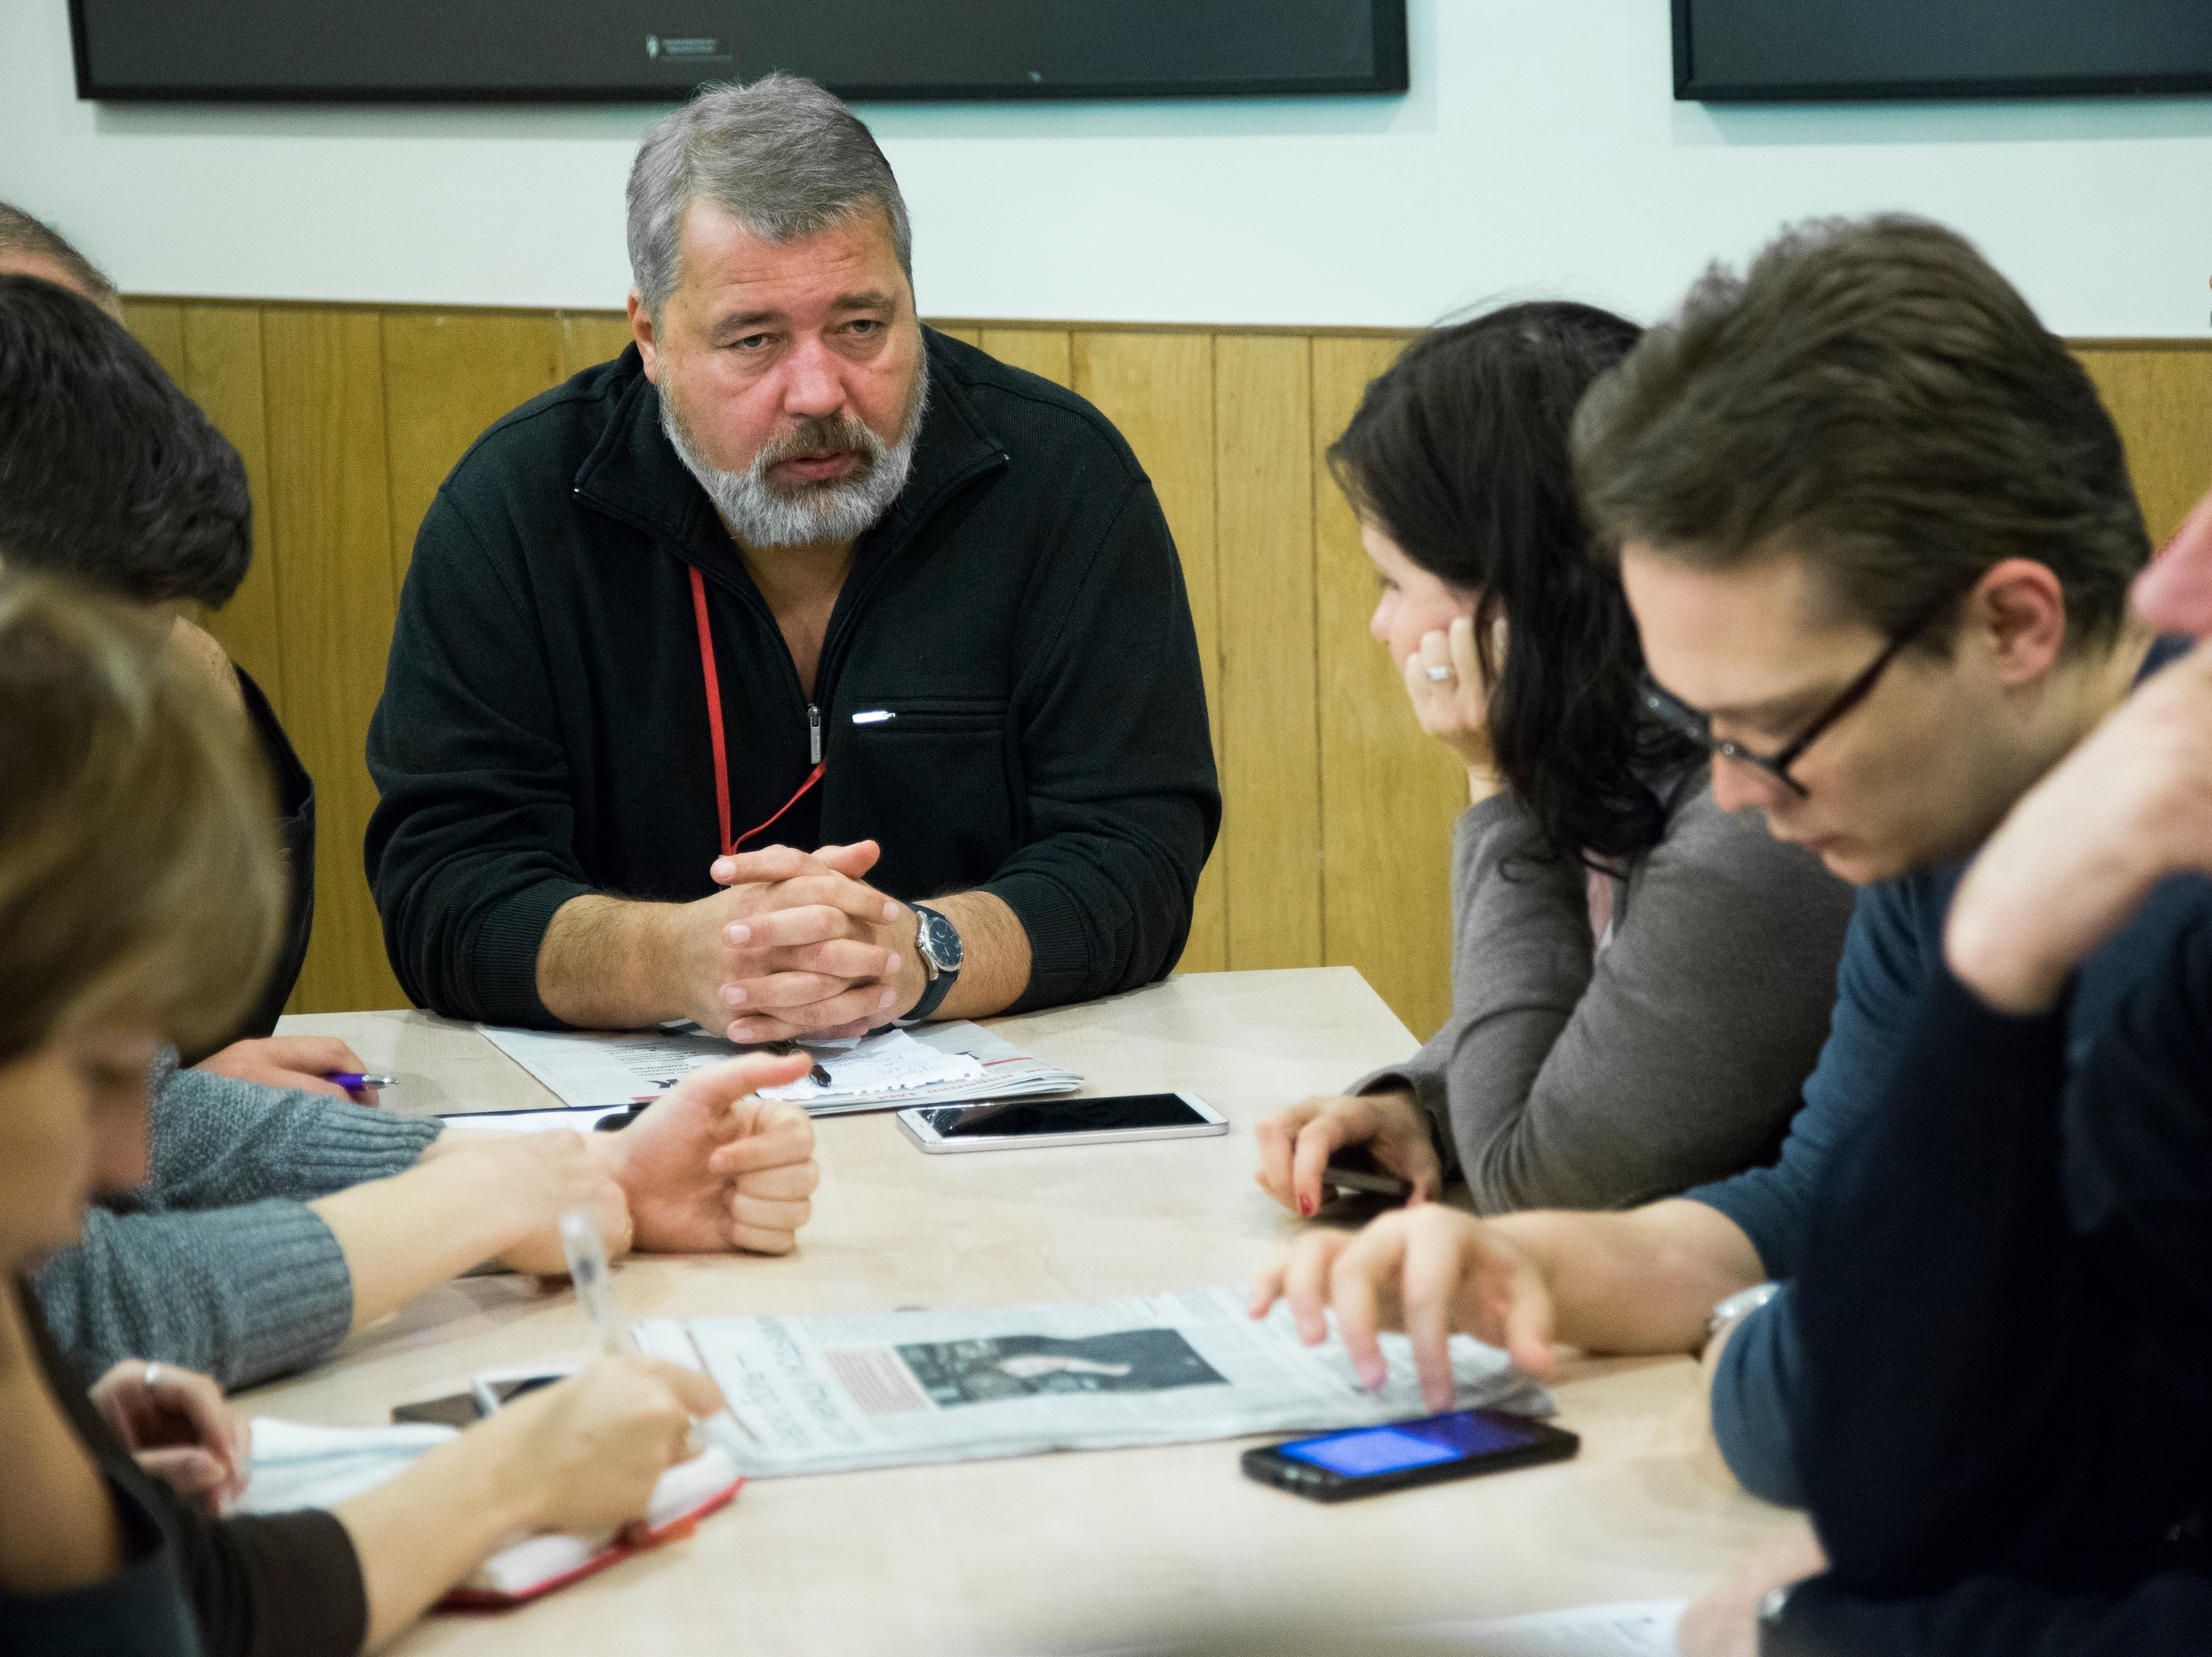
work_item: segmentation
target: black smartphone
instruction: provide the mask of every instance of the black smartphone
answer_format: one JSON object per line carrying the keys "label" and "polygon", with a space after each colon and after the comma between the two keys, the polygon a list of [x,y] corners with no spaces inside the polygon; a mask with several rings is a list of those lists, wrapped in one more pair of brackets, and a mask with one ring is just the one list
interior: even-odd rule
{"label": "black smartphone", "polygon": [[1383,1169],[1364,1146],[1344,1147],[1333,1154],[1324,1170],[1323,1183],[1338,1190],[1404,1199],[1412,1195],[1412,1183]]}
{"label": "black smartphone", "polygon": [[391,1410],[393,1424],[436,1424],[464,1429],[483,1418],[483,1410],[473,1391],[397,1406]]}
{"label": "black smartphone", "polygon": [[1382,1426],[1346,1430],[1247,1450],[1241,1459],[1246,1476],[1319,1502],[1332,1502],[1571,1458],[1579,1450],[1579,1438],[1571,1432],[1504,1411],[1476,1408]]}

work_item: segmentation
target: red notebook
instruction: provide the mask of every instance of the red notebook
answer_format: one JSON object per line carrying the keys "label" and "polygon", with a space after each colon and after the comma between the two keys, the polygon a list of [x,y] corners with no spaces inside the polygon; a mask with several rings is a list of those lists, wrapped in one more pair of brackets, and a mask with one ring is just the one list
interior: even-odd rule
{"label": "red notebook", "polygon": [[609,1541],[597,1543],[581,1537],[550,1535],[531,1538],[500,1550],[439,1602],[443,1609],[500,1611],[519,1605],[594,1574],[633,1554],[690,1535],[700,1519],[732,1502],[744,1482],[724,1452],[714,1448],[667,1471],[658,1483],[647,1517]]}

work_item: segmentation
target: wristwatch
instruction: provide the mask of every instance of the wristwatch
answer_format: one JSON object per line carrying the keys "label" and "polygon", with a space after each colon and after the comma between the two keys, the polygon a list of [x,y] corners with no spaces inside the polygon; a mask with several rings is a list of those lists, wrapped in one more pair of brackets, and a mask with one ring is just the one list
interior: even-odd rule
{"label": "wristwatch", "polygon": [[928,978],[921,997],[906,1014],[893,1022],[902,1028],[922,1022],[936,1011],[956,982],[964,959],[961,938],[951,922],[941,913],[920,904],[911,905],[917,917],[917,951]]}
{"label": "wristwatch", "polygon": [[1709,1317],[1706,1332],[1708,1341],[1717,1337],[1726,1325],[1759,1309],[1780,1293],[1783,1286],[1779,1282],[1769,1282],[1733,1294],[1715,1305]]}

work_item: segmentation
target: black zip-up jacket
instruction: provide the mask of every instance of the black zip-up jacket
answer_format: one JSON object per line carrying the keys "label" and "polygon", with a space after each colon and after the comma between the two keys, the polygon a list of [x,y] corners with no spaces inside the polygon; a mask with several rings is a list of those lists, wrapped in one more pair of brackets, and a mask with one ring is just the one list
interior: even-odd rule
{"label": "black zip-up jacket", "polygon": [[1119,433],[1080,398],[933,332],[926,336],[931,397],[907,486],[881,522],[862,537],[827,630],[811,709],[776,624],[709,501],[668,444],[635,348],[510,413],[478,440],[441,486],[418,533],[367,756],[381,797],[367,835],[366,864],[397,976],[416,1002],[452,1016],[551,1026],[536,990],[536,956],[554,911],[586,892],[673,902],[708,896],[720,839],[713,758],[690,573],[705,577],[730,758],[731,820],[738,834],[777,813],[809,774],[815,729],[827,767],[822,783],[749,847],[881,842],[872,883],[904,900],[981,887],[1007,902],[1027,931],[1033,962],[1021,1008],[1127,990],[1166,974],[1179,956],[1221,811],[1198,655],[1177,555],[1152,488]]}

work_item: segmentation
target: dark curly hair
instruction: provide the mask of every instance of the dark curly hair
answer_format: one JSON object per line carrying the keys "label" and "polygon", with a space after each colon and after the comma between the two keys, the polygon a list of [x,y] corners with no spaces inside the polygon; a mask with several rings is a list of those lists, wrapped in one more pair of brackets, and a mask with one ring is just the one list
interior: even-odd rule
{"label": "dark curly hair", "polygon": [[[1641,335],[1635,324],[1592,306],[1559,302],[1517,304],[1423,334],[1368,388],[1351,423],[1328,450],[1329,467],[1360,517],[1389,536],[1414,564],[1476,598],[1474,639],[1490,692],[1488,722],[1496,764],[1507,786],[1534,819],[1546,844],[1537,855],[1616,862],[1657,844],[1667,814],[1655,786],[1696,759],[1690,745],[1641,715],[1635,685],[1644,663],[1635,625],[1616,575],[1589,555],[1589,531],[1577,501],[1568,444],[1574,412],[1588,387],[1628,354]],[[1510,630],[1502,673],[1490,655],[1492,624],[1502,613]]]}

